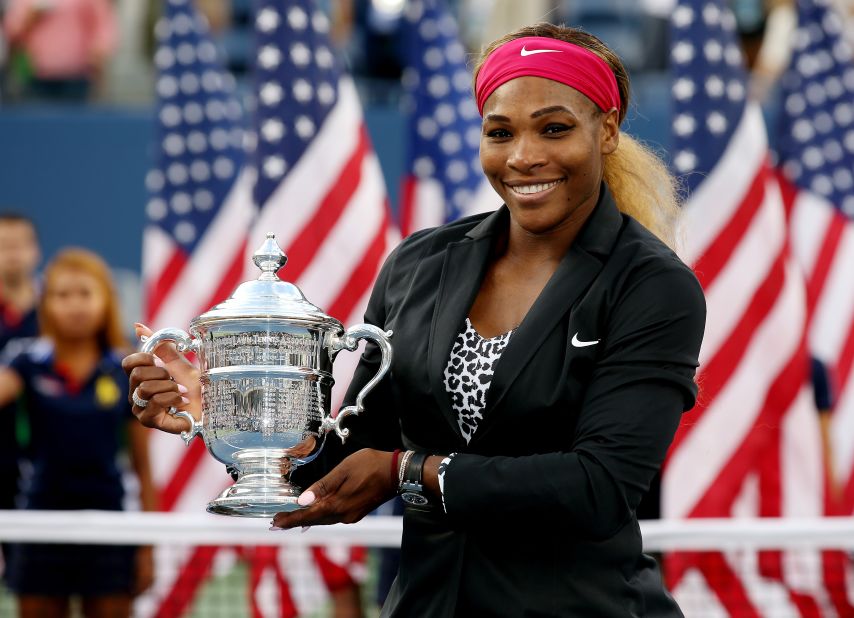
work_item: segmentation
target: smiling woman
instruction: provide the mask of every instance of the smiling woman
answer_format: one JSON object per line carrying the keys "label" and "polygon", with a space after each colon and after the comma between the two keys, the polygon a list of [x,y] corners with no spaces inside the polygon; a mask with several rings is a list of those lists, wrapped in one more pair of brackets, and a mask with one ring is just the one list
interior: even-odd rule
{"label": "smiling woman", "polygon": [[[608,186],[619,209],[638,221],[671,247],[675,247],[679,209],[676,196],[676,181],[659,158],[627,134],[619,132],[618,146],[608,152],[603,161],[603,179]],[[610,70],[617,91],[612,94],[611,107],[605,109],[601,99],[599,106],[586,96],[581,96],[580,106],[595,118],[605,116],[615,109],[617,126],[622,124],[630,104],[630,85],[628,75],[619,57],[596,37],[580,30],[543,23],[520,29],[497,40],[486,48],[475,70],[475,89],[485,62],[497,48],[511,42],[534,37],[546,39],[545,44],[568,43],[568,49],[582,50],[588,54],[584,66],[572,63],[576,73],[606,67]],[[572,115],[564,100],[563,105],[537,111],[541,114],[560,111],[563,106],[566,114]],[[553,84],[565,85],[570,72],[565,70],[561,76],[559,67],[556,71],[559,81]],[[577,121],[563,128],[549,127],[553,135],[573,128]],[[577,86],[591,81],[583,73],[575,78]],[[526,56],[547,50],[526,50]],[[566,86],[578,95],[579,91]],[[543,67],[537,67],[540,75]],[[515,70],[524,70],[516,65]],[[483,103],[479,102],[483,114]]]}
{"label": "smiling woman", "polygon": [[596,204],[602,175],[603,157],[590,154],[610,155],[618,146],[617,111],[612,107],[608,113],[600,112],[591,100],[570,86],[540,77],[524,76],[505,83],[489,96],[486,102],[480,153],[482,166],[493,187],[515,215],[513,219],[522,229],[535,233],[554,232],[562,228],[578,229],[578,223],[586,219]]}
{"label": "smiling woman", "polygon": [[[671,249],[677,210],[672,181],[662,163],[618,129],[628,105],[628,81],[620,60],[596,38],[570,28],[539,24],[508,35],[488,48],[477,72],[475,94],[484,119],[480,159],[485,173],[506,204],[497,210],[410,235],[391,253],[375,283],[364,321],[394,333],[392,368],[363,401],[368,413],[347,420],[352,435],[345,446],[332,439],[315,462],[299,468],[292,479],[306,488],[299,499],[302,510],[275,515],[274,529],[357,521],[397,492],[406,504],[400,570],[383,610],[382,616],[441,618],[480,616],[582,617],[682,616],[663,586],[657,563],[644,554],[635,510],[664,458],[683,411],[692,408],[697,394],[694,378],[705,319],[705,300],[696,278]],[[124,359],[132,390],[155,394],[134,413],[147,425],[176,432],[166,409],[181,397],[173,381],[191,374],[173,349],[157,350],[167,367],[156,367],[150,354],[136,354]],[[368,344],[344,401],[348,406],[381,365],[380,349]],[[198,409],[198,388],[188,391],[189,409]]]}

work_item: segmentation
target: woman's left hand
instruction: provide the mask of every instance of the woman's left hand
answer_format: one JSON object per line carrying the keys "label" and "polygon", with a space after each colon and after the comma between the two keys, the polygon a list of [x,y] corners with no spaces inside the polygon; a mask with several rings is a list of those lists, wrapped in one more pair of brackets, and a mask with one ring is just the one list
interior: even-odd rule
{"label": "woman's left hand", "polygon": [[328,474],[306,489],[299,498],[298,503],[305,508],[290,513],[279,513],[274,517],[273,527],[287,529],[304,526],[357,522],[377,507],[395,495],[397,487],[391,473],[392,453],[368,449],[362,449],[346,458]]}

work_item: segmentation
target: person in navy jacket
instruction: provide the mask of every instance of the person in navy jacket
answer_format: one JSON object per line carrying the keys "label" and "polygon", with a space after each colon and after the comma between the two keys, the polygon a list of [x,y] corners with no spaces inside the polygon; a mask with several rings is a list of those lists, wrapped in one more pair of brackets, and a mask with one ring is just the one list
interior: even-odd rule
{"label": "person in navy jacket", "polygon": [[[145,429],[134,420],[127,399],[127,383],[120,362],[127,348],[121,329],[118,307],[107,266],[95,255],[80,248],[61,251],[45,270],[44,290],[38,306],[40,338],[16,341],[7,348],[0,372],[0,405],[22,395],[27,412],[31,436],[29,454],[34,472],[24,497],[26,509],[65,510],[87,509],[122,510],[124,491],[117,459],[125,435],[139,484],[142,508],[153,509],[155,498],[149,470]],[[150,547],[23,544],[14,547],[6,579],[17,596],[22,618],[67,615],[71,596],[81,596],[85,616],[130,616],[132,596],[150,586],[154,572]]]}
{"label": "person in navy jacket", "polygon": [[[391,253],[375,283],[365,321],[393,331],[394,360],[390,372],[365,400],[365,413],[348,421],[352,434],[345,445],[330,437],[317,461],[298,469],[293,479],[306,487],[298,502],[306,508],[274,517],[276,529],[357,521],[398,491],[406,503],[400,569],[381,615],[399,617],[566,617],[682,616],[664,585],[656,562],[644,554],[635,510],[663,461],[683,412],[692,408],[698,392],[694,379],[705,322],[705,300],[697,278],[672,250],[678,209],[673,181],[662,162],[619,129],[629,104],[629,80],[620,59],[597,38],[576,29],[540,24],[513,32],[488,46],[476,70],[475,95],[483,117],[480,157],[484,172],[505,204],[498,210],[412,234]],[[197,414],[200,406],[192,368],[165,345],[155,351],[167,364],[156,368],[152,355],[134,354],[124,361],[131,385],[149,404],[133,411],[144,424],[175,433],[187,427],[166,412],[174,404]],[[348,405],[376,371],[381,358],[377,346],[367,345],[345,400]],[[193,384],[184,405],[170,377]]]}
{"label": "person in navy jacket", "polygon": [[[39,333],[35,309],[38,295],[35,273],[40,260],[40,250],[35,224],[25,215],[9,211],[0,212],[0,358],[8,344],[17,339],[34,337]],[[15,509],[19,492],[20,464],[23,453],[18,437],[19,429],[22,420],[18,402],[14,401],[4,406],[0,406],[0,509]],[[9,544],[2,543],[3,561],[8,564],[11,557]]]}

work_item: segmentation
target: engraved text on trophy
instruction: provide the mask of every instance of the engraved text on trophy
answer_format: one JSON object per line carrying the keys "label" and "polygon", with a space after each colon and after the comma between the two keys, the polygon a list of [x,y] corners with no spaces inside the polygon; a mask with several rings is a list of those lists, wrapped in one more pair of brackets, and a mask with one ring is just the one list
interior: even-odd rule
{"label": "engraved text on trophy", "polygon": [[233,334],[223,334],[215,336],[207,350],[207,366],[212,367],[224,367],[244,365],[268,365],[314,367],[318,366],[318,353],[322,347],[312,338],[285,332],[263,332],[245,332]]}

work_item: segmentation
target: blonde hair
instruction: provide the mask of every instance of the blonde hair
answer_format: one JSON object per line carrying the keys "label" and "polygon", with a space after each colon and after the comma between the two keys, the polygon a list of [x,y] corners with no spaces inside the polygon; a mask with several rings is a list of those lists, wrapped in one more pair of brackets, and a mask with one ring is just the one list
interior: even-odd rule
{"label": "blonde hair", "polygon": [[78,248],[70,248],[62,251],[49,263],[44,272],[44,289],[38,305],[38,316],[41,335],[55,340],[57,336],[56,325],[46,308],[48,296],[60,273],[70,271],[81,272],[92,276],[97,282],[105,299],[103,322],[97,336],[100,345],[106,349],[126,349],[128,345],[123,333],[118,299],[114,289],[109,268],[99,256],[89,250]]}
{"label": "blonde hair", "polygon": [[[620,211],[634,218],[672,248],[676,245],[678,221],[680,212],[676,180],[656,154],[638,141],[621,131],[618,148],[604,159],[604,180],[608,185]],[[619,57],[598,38],[579,29],[546,23],[541,23],[521,28],[494,41],[484,48],[474,70],[474,84],[478,74],[486,59],[495,49],[508,42],[519,38],[532,36],[553,38],[577,45],[594,53],[604,60],[614,72],[621,100],[619,123],[623,123],[630,101],[630,87],[628,75]]]}

